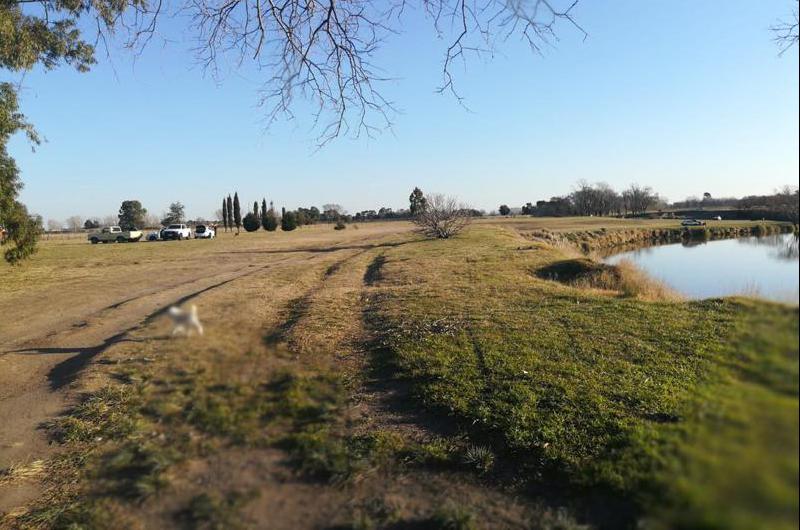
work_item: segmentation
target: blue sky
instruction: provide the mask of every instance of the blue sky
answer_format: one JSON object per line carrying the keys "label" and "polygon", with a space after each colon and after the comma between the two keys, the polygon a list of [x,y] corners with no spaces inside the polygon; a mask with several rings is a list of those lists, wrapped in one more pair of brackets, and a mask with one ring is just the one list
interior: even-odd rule
{"label": "blue sky", "polygon": [[405,207],[412,187],[455,195],[475,207],[491,210],[503,202],[513,206],[569,192],[578,180],[604,181],[620,189],[632,182],[649,185],[673,201],[708,191],[716,196],[764,193],[798,180],[798,56],[796,47],[780,57],[768,27],[790,14],[796,3],[789,0],[739,1],[580,1],[574,15],[589,34],[588,39],[566,25],[559,30],[560,41],[537,55],[517,41],[506,42],[491,61],[474,60],[454,71],[469,112],[448,95],[436,94],[446,42],[437,38],[428,22],[412,13],[375,59],[396,80],[386,83],[383,92],[401,108],[392,130],[372,139],[339,139],[317,152],[310,116],[300,108],[295,120],[264,128],[264,111],[257,106],[260,73],[248,68],[213,79],[196,66],[180,20],[166,20],[161,29],[178,42],[151,45],[137,60],[121,49],[85,75],[65,68],[49,72],[33,71],[23,78],[22,107],[47,141],[33,153],[21,137],[12,141],[11,149],[21,168],[25,185],[21,200],[46,219],[115,214],[122,200],[137,198],[152,212],[160,215],[173,200],[185,203],[189,217],[213,215],[223,195],[237,190],[245,203],[264,197],[288,208],[336,202],[352,212],[384,206]]}

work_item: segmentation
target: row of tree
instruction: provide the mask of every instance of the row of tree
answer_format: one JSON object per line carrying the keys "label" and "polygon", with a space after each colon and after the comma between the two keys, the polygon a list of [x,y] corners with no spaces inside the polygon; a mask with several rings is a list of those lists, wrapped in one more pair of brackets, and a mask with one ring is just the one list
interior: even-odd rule
{"label": "row of tree", "polygon": [[[339,204],[325,204],[321,210],[313,206],[309,208],[301,207],[291,212],[282,207],[280,218],[276,213],[272,202],[267,205],[266,199],[262,199],[260,207],[258,201],[253,203],[253,209],[243,216],[237,192],[224,198],[218,214],[222,221],[225,230],[236,230],[238,234],[240,227],[251,233],[262,228],[268,231],[276,231],[279,225],[282,231],[293,231],[299,226],[313,224],[317,222],[335,222],[334,228],[338,230],[346,227],[346,222],[376,218],[364,212],[360,212],[354,216],[348,215]],[[401,210],[403,216],[412,220],[422,233],[430,237],[441,238],[452,237],[461,231],[473,217],[480,216],[484,212],[477,211],[457,202],[454,198],[436,194],[427,198],[419,188],[414,188],[409,197],[409,208]],[[381,208],[381,218],[400,218],[389,209]]]}
{"label": "row of tree", "polygon": [[320,218],[320,211],[315,207],[308,209],[300,208],[295,211],[287,211],[283,207],[279,219],[277,215],[272,201],[267,205],[267,200],[263,197],[259,208],[259,201],[254,201],[252,210],[242,215],[238,192],[234,192],[233,198],[229,195],[222,200],[222,208],[218,211],[224,230],[231,231],[235,229],[238,234],[242,227],[249,232],[253,232],[262,228],[267,231],[275,231],[280,227],[284,231],[291,231],[304,224],[311,224]]}
{"label": "row of tree", "polygon": [[[645,213],[650,209],[664,207],[666,203],[650,187],[633,184],[621,192],[615,191],[612,187],[605,183],[590,184],[585,181],[580,181],[572,193],[565,196],[553,197],[548,201],[541,200],[534,203],[526,203],[521,210],[524,215],[541,216],[568,216],[572,215],[585,216],[627,215],[640,215]],[[507,205],[501,205],[499,212],[503,216],[512,212]]]}
{"label": "row of tree", "polygon": [[[692,197],[670,204],[650,187],[633,184],[621,192],[616,191],[606,183],[590,184],[582,180],[570,194],[532,203],[528,202],[516,211],[523,214],[540,217],[628,215],[635,216],[642,215],[650,211],[701,209],[707,210],[716,208],[735,209],[744,215],[748,212],[770,218],[798,222],[798,209],[800,198],[797,187],[786,186],[770,195],[747,196],[740,199],[731,197],[715,198],[708,192],[704,193],[702,198]],[[510,215],[515,211],[506,204],[502,204],[497,211],[501,215]]]}
{"label": "row of tree", "polygon": [[797,187],[785,186],[768,195],[751,195],[740,198],[731,197],[713,198],[709,192],[704,193],[702,199],[697,197],[689,197],[682,201],[673,203],[672,207],[678,209],[691,209],[695,208],[707,210],[717,208],[734,208],[744,213],[751,212],[781,220],[785,220],[797,223],[799,218],[798,211],[800,207],[800,193]]}

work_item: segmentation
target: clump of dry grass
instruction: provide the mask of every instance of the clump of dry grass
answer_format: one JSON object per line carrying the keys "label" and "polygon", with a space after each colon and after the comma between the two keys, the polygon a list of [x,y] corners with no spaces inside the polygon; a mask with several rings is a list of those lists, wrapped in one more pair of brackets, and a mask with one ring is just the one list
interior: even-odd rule
{"label": "clump of dry grass", "polygon": [[27,464],[15,464],[9,467],[4,470],[0,471],[0,485],[18,480],[29,479],[34,479],[39,477],[44,473],[45,469],[44,460],[35,460]]}
{"label": "clump of dry grass", "polygon": [[646,301],[678,301],[683,298],[663,282],[648,275],[629,260],[622,260],[614,266],[616,273],[614,276],[616,281],[616,288],[613,290],[618,290],[628,297],[632,297]]}
{"label": "clump of dry grass", "polygon": [[538,270],[536,273],[539,277],[560,282],[577,288],[617,292],[626,297],[634,298],[645,301],[677,301],[681,299],[680,295],[661,282],[649,276],[630,261],[624,259],[615,265],[604,264],[585,257],[560,261]]}

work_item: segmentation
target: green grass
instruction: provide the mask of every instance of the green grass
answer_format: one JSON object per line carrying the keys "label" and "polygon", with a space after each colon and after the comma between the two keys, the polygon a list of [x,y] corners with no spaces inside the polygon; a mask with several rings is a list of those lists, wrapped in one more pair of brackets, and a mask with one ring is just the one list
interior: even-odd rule
{"label": "green grass", "polygon": [[707,300],[700,302],[648,302],[602,295],[538,277],[531,272],[568,258],[560,249],[542,244],[522,248],[519,237],[498,227],[476,227],[453,241],[416,243],[387,251],[380,273],[382,294],[374,300],[372,324],[383,334],[387,353],[383,360],[410,382],[423,406],[457,417],[476,440],[490,440],[494,451],[519,468],[518,474],[531,483],[565,481],[569,490],[597,492],[632,502],[630,520],[641,517],[661,526],[751,528],[755,522],[774,528],[797,527],[798,466],[798,309],[742,299]]}

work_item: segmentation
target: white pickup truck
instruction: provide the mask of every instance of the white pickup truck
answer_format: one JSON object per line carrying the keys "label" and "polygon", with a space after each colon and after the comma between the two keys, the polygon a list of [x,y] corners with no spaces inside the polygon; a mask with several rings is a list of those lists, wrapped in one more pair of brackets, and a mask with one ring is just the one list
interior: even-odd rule
{"label": "white pickup truck", "polygon": [[161,231],[161,238],[165,240],[178,239],[178,240],[187,239],[191,238],[192,231],[187,225],[183,224],[171,224]]}
{"label": "white pickup truck", "polygon": [[92,244],[116,242],[120,243],[129,242],[136,242],[140,240],[143,234],[138,230],[123,231],[119,226],[110,226],[108,227],[104,227],[101,231],[88,234],[87,238]]}

